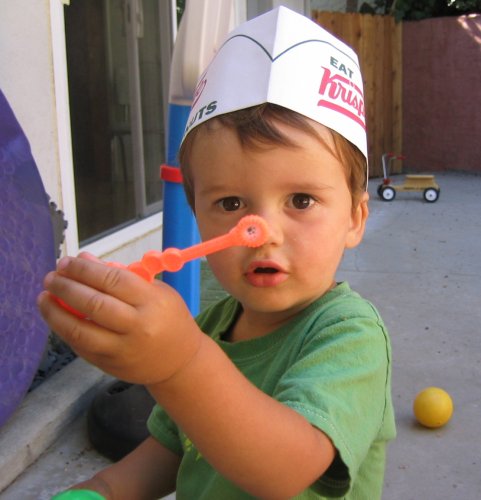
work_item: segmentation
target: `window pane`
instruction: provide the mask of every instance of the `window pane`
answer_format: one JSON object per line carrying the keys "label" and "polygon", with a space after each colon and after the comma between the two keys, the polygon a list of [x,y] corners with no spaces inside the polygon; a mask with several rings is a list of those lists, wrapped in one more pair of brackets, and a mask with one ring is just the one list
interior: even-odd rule
{"label": "window pane", "polygon": [[81,243],[86,243],[161,209],[162,186],[159,176],[159,167],[165,156],[165,142],[162,73],[162,58],[167,56],[161,50],[160,14],[158,0],[83,0],[73,2],[65,8],[66,38],[75,186],[79,239]]}
{"label": "window pane", "polygon": [[164,115],[161,74],[162,75],[161,61],[159,19],[158,3],[151,0],[143,0],[143,29],[138,41],[142,112],[144,162],[146,185],[146,201],[149,205],[162,199],[162,185],[159,175],[159,167],[165,157],[165,146]]}
{"label": "window pane", "polygon": [[[66,38],[74,170],[79,240],[83,242],[114,227],[125,223],[135,217],[135,203],[133,191],[130,135],[128,77],[126,61],[126,38],[123,29],[122,1],[104,3],[97,0],[81,0],[65,8]],[[108,3],[111,7],[111,22],[107,22]],[[106,36],[106,28],[111,25],[111,36]]]}

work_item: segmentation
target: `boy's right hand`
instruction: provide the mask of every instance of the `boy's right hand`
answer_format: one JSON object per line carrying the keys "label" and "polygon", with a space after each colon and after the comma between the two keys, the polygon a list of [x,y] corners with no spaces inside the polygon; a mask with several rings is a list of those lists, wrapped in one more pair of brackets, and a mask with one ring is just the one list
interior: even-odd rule
{"label": "boy's right hand", "polygon": [[[108,373],[125,381],[146,385],[163,382],[181,370],[195,356],[203,336],[183,300],[175,290],[161,282],[150,284],[130,271],[106,265],[82,253],[78,258],[67,257],[60,260],[56,270],[48,274],[44,281],[45,291],[39,295],[38,302],[41,313],[48,324],[79,355]],[[56,296],[90,319],[82,319],[66,311],[58,302]]]}

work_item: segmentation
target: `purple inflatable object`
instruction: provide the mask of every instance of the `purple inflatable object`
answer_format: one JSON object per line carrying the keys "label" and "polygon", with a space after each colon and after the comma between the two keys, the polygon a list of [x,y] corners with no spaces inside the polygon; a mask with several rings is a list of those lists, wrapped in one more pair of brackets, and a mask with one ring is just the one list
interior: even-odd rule
{"label": "purple inflatable object", "polygon": [[0,427],[7,421],[24,397],[38,368],[48,340],[49,330],[41,318],[36,306],[36,298],[42,287],[42,280],[46,273],[55,268],[55,256],[54,237],[49,208],[49,201],[30,149],[29,143],[5,97],[0,90]]}

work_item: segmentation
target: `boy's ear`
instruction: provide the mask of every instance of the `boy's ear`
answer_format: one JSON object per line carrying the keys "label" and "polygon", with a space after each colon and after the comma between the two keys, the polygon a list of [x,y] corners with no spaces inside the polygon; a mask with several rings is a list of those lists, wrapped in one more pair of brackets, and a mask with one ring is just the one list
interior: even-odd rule
{"label": "boy's ear", "polygon": [[351,226],[348,233],[346,241],[346,248],[354,248],[361,242],[364,234],[366,222],[368,218],[369,212],[368,206],[369,196],[368,192],[364,192],[360,198],[357,207],[353,211],[351,217]]}

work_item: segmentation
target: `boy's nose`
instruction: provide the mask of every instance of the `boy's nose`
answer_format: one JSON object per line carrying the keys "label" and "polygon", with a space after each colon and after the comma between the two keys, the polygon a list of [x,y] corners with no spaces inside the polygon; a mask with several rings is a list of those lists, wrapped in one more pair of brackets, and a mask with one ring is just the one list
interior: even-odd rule
{"label": "boy's nose", "polygon": [[269,234],[267,240],[264,245],[280,245],[284,240],[284,233],[282,223],[279,216],[264,210],[265,211],[256,212],[256,214],[262,217],[266,222],[269,230]]}

